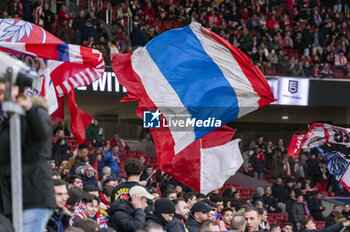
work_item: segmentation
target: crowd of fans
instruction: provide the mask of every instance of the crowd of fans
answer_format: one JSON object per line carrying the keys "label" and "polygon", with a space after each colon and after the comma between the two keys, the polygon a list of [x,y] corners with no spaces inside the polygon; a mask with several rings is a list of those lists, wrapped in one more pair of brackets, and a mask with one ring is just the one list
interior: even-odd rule
{"label": "crowd of fans", "polygon": [[[136,158],[130,158],[131,150],[127,143],[116,132],[111,140],[104,140],[103,130],[95,119],[86,130],[87,145],[81,145],[74,152],[65,140],[69,132],[60,122],[54,131],[52,160],[50,161],[55,181],[56,201],[61,216],[65,215],[61,220],[66,231],[76,227],[82,228],[86,231],[94,231],[105,228],[121,231],[188,231],[192,232],[203,231],[244,231],[248,232],[259,231],[307,231],[326,227],[328,231],[337,231],[350,225],[350,205],[345,204],[342,212],[339,205],[335,205],[332,212],[328,215],[322,214],[325,209],[321,202],[322,192],[333,191],[339,196],[347,196],[348,192],[329,175],[322,156],[307,150],[294,157],[286,156],[287,149],[280,138],[275,145],[270,141],[265,145],[263,136],[258,136],[257,140],[242,146],[242,154],[244,161],[241,172],[262,179],[273,180],[273,184],[264,188],[258,187],[253,196],[241,196],[240,191],[232,184],[206,195],[200,194],[160,171],[153,175],[153,166],[146,162],[147,157],[143,154]],[[53,215],[49,222],[48,228],[57,226],[58,216]],[[275,215],[286,215],[286,220],[278,222],[269,220]],[[56,199],[58,188],[65,191],[60,202]],[[143,141],[152,143],[152,139],[146,135]]]}
{"label": "crowd of fans", "polygon": [[[139,46],[143,46],[151,39],[166,30],[188,24],[195,20],[220,35],[249,56],[254,63],[260,66],[262,71],[269,75],[288,75],[304,77],[329,78],[347,76],[350,70],[349,55],[349,43],[350,35],[349,31],[350,19],[349,5],[347,1],[335,0],[329,1],[323,0],[254,0],[250,1],[236,0],[217,1],[213,0],[183,0],[153,1],[147,0],[119,1],[117,6],[112,7],[108,1],[103,1],[102,7],[91,6],[89,11],[81,5],[77,6],[74,1],[70,1],[68,7],[59,0],[57,18],[51,11],[49,5],[42,0],[22,0],[10,1],[1,1],[0,12],[3,18],[11,17],[24,19],[41,26],[67,43],[74,43],[98,49],[103,53],[107,65],[111,62],[110,54],[130,52]],[[105,12],[107,8],[112,11],[111,15]],[[162,21],[179,23],[171,24],[162,23]]]}

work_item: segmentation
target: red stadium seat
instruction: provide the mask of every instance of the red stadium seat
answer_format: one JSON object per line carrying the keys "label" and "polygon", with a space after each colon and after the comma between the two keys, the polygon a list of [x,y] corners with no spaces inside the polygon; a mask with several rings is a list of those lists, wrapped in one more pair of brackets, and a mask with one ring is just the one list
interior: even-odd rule
{"label": "red stadium seat", "polygon": [[334,69],[333,72],[334,70],[334,74],[335,78],[342,79],[344,76],[344,74],[342,70],[338,69]]}

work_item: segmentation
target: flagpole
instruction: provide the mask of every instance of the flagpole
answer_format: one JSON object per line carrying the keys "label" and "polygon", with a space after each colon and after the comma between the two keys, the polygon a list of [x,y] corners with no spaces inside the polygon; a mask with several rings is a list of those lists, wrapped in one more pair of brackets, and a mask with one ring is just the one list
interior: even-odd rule
{"label": "flagpole", "polygon": [[153,170],[153,172],[149,175],[151,176],[147,177],[146,182],[150,181],[149,180],[153,175],[156,171],[157,170]]}

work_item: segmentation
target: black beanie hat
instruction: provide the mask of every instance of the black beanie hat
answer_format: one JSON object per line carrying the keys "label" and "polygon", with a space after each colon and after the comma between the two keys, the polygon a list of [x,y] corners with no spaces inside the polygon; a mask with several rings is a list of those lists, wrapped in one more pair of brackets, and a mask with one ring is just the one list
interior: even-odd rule
{"label": "black beanie hat", "polygon": [[155,205],[155,214],[159,213],[160,214],[164,213],[167,214],[174,214],[175,212],[175,207],[174,203],[170,200],[166,198],[163,198],[156,200]]}

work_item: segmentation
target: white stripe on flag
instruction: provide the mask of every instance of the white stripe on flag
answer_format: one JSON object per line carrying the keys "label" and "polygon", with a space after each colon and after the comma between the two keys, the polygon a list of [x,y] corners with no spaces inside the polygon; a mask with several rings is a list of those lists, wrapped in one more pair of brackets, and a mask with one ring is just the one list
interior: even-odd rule
{"label": "white stripe on flag", "polygon": [[73,78],[74,77],[70,77],[69,80],[73,85],[74,87],[75,88],[79,86]]}
{"label": "white stripe on flag", "polygon": [[57,84],[56,89],[60,97],[64,95],[64,94],[60,86],[58,85]]}
{"label": "white stripe on flag", "polygon": [[346,170],[341,179],[341,182],[347,186],[347,189],[350,189],[350,171],[349,169],[350,165],[349,165]]}
{"label": "white stripe on flag", "polygon": [[63,83],[63,84],[67,91],[67,93],[72,89],[68,82],[67,81],[66,79]]}
{"label": "white stripe on flag", "polygon": [[87,76],[82,72],[79,73],[83,76],[87,86],[88,85],[93,81],[91,80],[89,80]]}
{"label": "white stripe on flag", "polygon": [[260,97],[254,90],[251,84],[243,72],[240,66],[234,58],[231,52],[227,47],[222,44],[217,42],[210,34],[208,31],[207,34],[201,30],[201,25],[198,23],[193,23],[189,26],[196,35],[205,51],[213,60],[218,66],[234,90],[238,100],[239,111],[238,118],[249,113],[258,109]]}
{"label": "white stripe on flag", "polygon": [[[169,123],[168,115],[181,114],[190,115],[186,107],[185,108],[178,96],[174,90],[170,85],[158,68],[150,56],[146,48],[142,47],[135,50],[131,57],[131,61],[133,69],[139,76],[143,84],[148,95],[154,103],[159,109],[162,114],[166,117]],[[175,131],[173,127],[169,127],[170,131],[175,142],[174,150],[176,155],[178,153],[190,144],[195,140],[194,128],[185,128],[189,131]]]}
{"label": "white stripe on flag", "polygon": [[83,86],[86,84],[84,82],[79,75],[80,74],[75,74],[75,75],[77,79],[80,83],[81,85],[79,86]]}
{"label": "white stripe on flag", "polygon": [[70,62],[74,63],[78,63],[82,64],[83,62],[83,61],[80,50],[80,46],[76,45],[68,45],[69,47],[69,56]]}
{"label": "white stripe on flag", "polygon": [[37,57],[37,55],[33,53],[27,51],[25,47],[25,43],[21,43],[5,42],[0,42],[0,47],[11,50],[26,54],[34,57]]}
{"label": "white stripe on flag", "polygon": [[104,67],[104,62],[102,62],[95,67],[97,68]]}
{"label": "white stripe on flag", "polygon": [[223,145],[200,150],[201,161],[200,166],[200,192],[206,195],[208,193],[212,191],[221,187],[226,181],[230,177],[236,173],[243,163],[243,159],[238,145],[240,139],[236,139],[227,143]]}
{"label": "white stripe on flag", "polygon": [[86,68],[85,70],[88,74],[90,77],[93,83],[95,80],[97,80],[97,79],[94,74],[93,74],[89,68]]}

